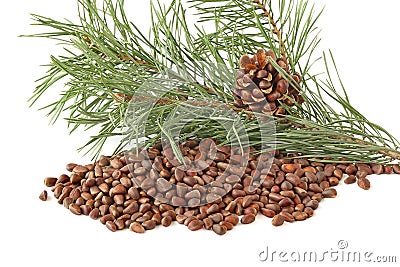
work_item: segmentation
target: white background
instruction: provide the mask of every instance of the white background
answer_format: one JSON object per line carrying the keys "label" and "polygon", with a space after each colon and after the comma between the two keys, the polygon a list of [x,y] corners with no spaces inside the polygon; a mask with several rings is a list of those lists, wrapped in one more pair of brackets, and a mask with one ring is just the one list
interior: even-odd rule
{"label": "white background", "polygon": [[[190,232],[182,225],[174,225],[169,228],[158,228],[143,235],[135,234],[128,230],[112,233],[99,223],[82,216],[75,216],[52,200],[44,203],[37,198],[43,188],[43,177],[63,174],[65,164],[71,162],[87,163],[91,160],[77,153],[75,149],[86,141],[84,134],[69,135],[64,121],[50,127],[44,113],[28,108],[27,100],[35,86],[34,80],[43,75],[45,68],[38,66],[48,62],[50,54],[59,52],[60,48],[52,41],[17,37],[18,35],[41,31],[30,25],[29,13],[36,13],[59,18],[76,18],[76,1],[19,0],[2,2],[0,21],[0,34],[1,139],[1,161],[0,266],[98,266],[170,266],[174,263],[178,266],[188,265],[197,266],[269,266],[271,262],[259,262],[258,254],[268,246],[270,250],[286,251],[328,251],[337,250],[337,241],[348,240],[348,251],[370,251],[377,255],[395,255],[399,263],[398,195],[400,184],[400,177],[396,175],[371,176],[372,189],[364,192],[355,185],[341,185],[337,187],[338,198],[323,200],[314,217],[304,222],[289,224],[276,228],[271,225],[270,220],[258,215],[256,222],[250,225],[240,225],[221,237],[209,231]],[[354,105],[371,120],[379,123],[400,139],[399,112],[400,86],[398,82],[400,57],[398,31],[400,24],[400,2],[395,0],[374,1],[370,0],[338,0],[334,1],[319,1],[319,5],[326,4],[326,10],[319,24],[323,30],[322,48],[333,50],[338,65]],[[133,21],[144,27],[148,24],[148,1],[131,1],[127,12]],[[325,265],[334,264],[326,260]],[[294,266],[303,266],[297,262]]]}

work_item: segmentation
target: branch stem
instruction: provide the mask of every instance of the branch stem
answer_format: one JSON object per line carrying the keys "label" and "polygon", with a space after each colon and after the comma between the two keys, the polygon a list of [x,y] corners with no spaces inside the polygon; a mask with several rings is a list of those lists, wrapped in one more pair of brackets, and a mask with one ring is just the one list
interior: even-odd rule
{"label": "branch stem", "polygon": [[[396,160],[400,160],[400,152],[396,151],[389,150],[378,150],[377,153],[391,158]],[[362,140],[353,138],[337,137],[337,139],[339,139],[347,141],[365,145],[372,145],[372,143]],[[386,148],[384,147],[382,147],[382,149]]]}
{"label": "branch stem", "polygon": [[261,8],[264,14],[268,19],[270,23],[273,28],[273,33],[277,36],[280,48],[280,52],[282,56],[282,57],[287,58],[287,54],[286,54],[284,42],[283,40],[281,31],[278,28],[277,24],[274,19],[272,13],[268,10],[267,9],[265,3],[261,3],[260,0],[254,0],[254,3],[260,8]]}

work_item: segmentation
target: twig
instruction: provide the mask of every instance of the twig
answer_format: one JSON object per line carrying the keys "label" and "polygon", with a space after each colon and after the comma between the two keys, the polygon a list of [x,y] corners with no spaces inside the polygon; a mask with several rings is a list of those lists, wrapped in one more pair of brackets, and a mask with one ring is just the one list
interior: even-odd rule
{"label": "twig", "polygon": [[217,102],[212,102],[202,101],[192,100],[186,101],[188,100],[182,101],[184,100],[173,99],[166,97],[161,98],[157,99],[152,97],[142,96],[130,96],[126,98],[123,100],[133,101],[136,103],[142,101],[153,101],[155,106],[175,104],[180,103],[189,102],[189,103],[194,105],[195,106],[203,106],[220,107],[225,106],[225,107],[233,110],[239,112],[244,110],[244,109],[236,107],[236,106],[229,104],[224,104]]}
{"label": "twig", "polygon": [[[377,153],[389,157],[393,159],[400,160],[400,152],[391,151],[383,150],[378,150]],[[368,145],[373,145],[372,143],[362,140],[350,138],[340,137],[334,137],[335,139],[339,139],[344,140],[350,142],[354,142],[359,144]],[[383,146],[382,148],[384,148]]]}
{"label": "twig", "polygon": [[[374,145],[373,143],[362,140],[355,138],[344,137],[340,136],[335,136],[337,137],[332,137],[332,138],[345,141],[369,146]],[[377,153],[391,158],[392,159],[400,160],[400,152],[387,150],[381,150],[377,150]],[[295,123],[297,122],[290,122],[290,124],[291,124],[295,127],[307,129],[312,129],[310,130],[317,129],[318,128],[311,128],[303,124]],[[382,147],[382,149],[386,148],[384,147]]]}
{"label": "twig", "polygon": [[282,57],[287,58],[287,55],[285,50],[285,46],[283,41],[281,31],[279,30],[271,12],[267,10],[265,3],[261,3],[260,0],[253,0],[256,5],[261,8],[264,13],[265,16],[269,18],[268,19],[270,23],[273,28],[273,33],[277,36],[280,47],[280,52],[282,56]]}
{"label": "twig", "polygon": [[[153,67],[153,65],[149,63],[134,56],[133,57],[125,53],[121,54],[117,54],[117,56],[120,60],[130,62],[136,62],[137,64],[146,65],[152,67]],[[105,59],[106,55],[102,52],[101,52],[97,45],[93,44],[91,40],[88,36],[84,36],[83,39],[87,42],[89,47],[91,48],[95,48],[98,52],[100,52],[101,57],[104,57]]]}

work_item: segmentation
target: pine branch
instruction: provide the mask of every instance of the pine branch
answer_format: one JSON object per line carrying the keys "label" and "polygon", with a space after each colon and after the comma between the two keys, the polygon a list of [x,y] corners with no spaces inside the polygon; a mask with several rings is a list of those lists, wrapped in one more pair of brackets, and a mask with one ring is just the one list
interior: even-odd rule
{"label": "pine branch", "polygon": [[[200,21],[209,21],[215,24],[215,29],[205,31],[199,23],[194,31],[189,29],[184,6],[179,0],[166,7],[156,3],[152,4],[151,13],[152,23],[151,34],[147,37],[127,18],[122,0],[103,0],[104,6],[98,6],[95,1],[79,0],[79,23],[63,22],[37,15],[32,16],[37,24],[50,28],[50,32],[33,35],[61,41],[66,48],[66,55],[51,57],[47,75],[38,80],[39,84],[31,99],[32,105],[48,90],[55,90],[58,82],[65,81],[65,90],[60,92],[60,98],[45,106],[54,122],[67,112],[70,129],[100,127],[99,133],[81,148],[98,155],[107,139],[116,135],[121,140],[116,152],[135,141],[136,146],[148,147],[165,137],[170,141],[183,141],[189,138],[213,138],[222,144],[233,142],[241,147],[250,146],[259,148],[258,152],[278,149],[286,153],[299,152],[301,156],[313,159],[329,157],[331,161],[338,161],[344,158],[351,162],[389,163],[393,159],[399,159],[399,142],[381,127],[369,121],[351,105],[339,76],[332,55],[315,56],[315,50],[319,42],[316,22],[322,12],[314,13],[314,7],[309,7],[308,1],[293,1],[277,0],[279,17],[273,17],[272,2],[254,0],[191,0],[201,15]],[[298,71],[303,77],[302,83],[298,84],[272,60],[269,60],[285,79],[302,93],[306,103],[292,107],[283,105],[289,114],[283,119],[255,113],[235,107],[232,89],[240,56],[256,51],[260,47],[273,49],[275,53],[288,58],[292,71]],[[313,75],[311,69],[315,58],[324,60],[326,67],[325,75]],[[239,138],[242,131],[248,136],[248,142]],[[338,87],[333,81],[334,76],[338,76],[340,83]],[[233,121],[226,112],[237,117],[239,121]],[[339,105],[341,109],[332,109],[331,103]],[[211,115],[205,116],[208,107]]]}

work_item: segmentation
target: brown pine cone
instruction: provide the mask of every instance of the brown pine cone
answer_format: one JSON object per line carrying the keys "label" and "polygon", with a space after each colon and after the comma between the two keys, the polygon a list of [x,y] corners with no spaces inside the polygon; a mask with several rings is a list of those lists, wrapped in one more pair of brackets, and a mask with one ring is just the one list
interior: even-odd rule
{"label": "brown pine cone", "polygon": [[256,112],[261,112],[266,114],[279,116],[285,114],[285,110],[281,103],[284,103],[289,106],[293,106],[295,101],[300,104],[304,102],[303,98],[295,88],[289,84],[275,68],[267,60],[268,55],[297,82],[300,83],[301,79],[300,74],[290,74],[289,65],[286,58],[276,58],[275,54],[272,50],[266,51],[260,48],[254,56],[244,55],[240,58],[240,68],[237,75],[236,82],[236,88],[234,92],[236,99],[234,103],[236,107],[243,108]]}

